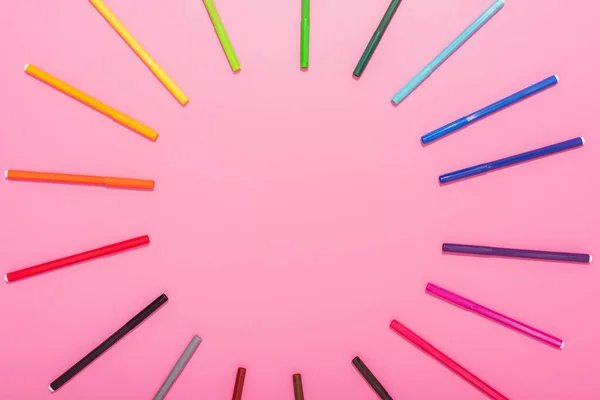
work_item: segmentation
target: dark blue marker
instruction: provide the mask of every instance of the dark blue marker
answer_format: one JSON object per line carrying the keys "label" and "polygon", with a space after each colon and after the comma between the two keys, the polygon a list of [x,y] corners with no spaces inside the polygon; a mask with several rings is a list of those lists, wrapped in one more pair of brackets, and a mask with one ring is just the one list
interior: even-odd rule
{"label": "dark blue marker", "polygon": [[538,149],[486,163],[463,169],[439,176],[439,182],[442,184],[484,173],[500,168],[523,162],[545,156],[562,151],[581,146],[584,144],[584,137],[580,137],[551,145]]}

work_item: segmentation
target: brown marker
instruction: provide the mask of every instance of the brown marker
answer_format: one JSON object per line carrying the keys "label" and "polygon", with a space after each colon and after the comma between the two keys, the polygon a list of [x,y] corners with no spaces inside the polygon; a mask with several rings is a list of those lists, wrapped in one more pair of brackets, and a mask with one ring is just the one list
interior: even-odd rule
{"label": "brown marker", "polygon": [[232,400],[241,400],[242,398],[243,387],[245,378],[246,370],[245,368],[238,368],[237,374],[236,377]]}
{"label": "brown marker", "polygon": [[293,376],[293,380],[294,394],[295,400],[304,400],[303,389],[301,375],[299,374],[294,374]]}

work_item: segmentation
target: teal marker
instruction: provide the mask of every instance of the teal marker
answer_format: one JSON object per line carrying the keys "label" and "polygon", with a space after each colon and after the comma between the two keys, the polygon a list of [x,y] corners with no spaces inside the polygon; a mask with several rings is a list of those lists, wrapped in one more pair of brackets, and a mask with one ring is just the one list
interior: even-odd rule
{"label": "teal marker", "polygon": [[310,0],[302,0],[301,23],[301,31],[300,54],[300,68],[308,68],[309,64],[309,52],[310,30]]}
{"label": "teal marker", "polygon": [[399,91],[392,97],[392,102],[395,106],[402,101],[417,87],[428,77],[446,60],[465,42],[479,29],[499,11],[504,6],[504,0],[495,0],[493,4],[478,18],[468,27],[424,68]]}

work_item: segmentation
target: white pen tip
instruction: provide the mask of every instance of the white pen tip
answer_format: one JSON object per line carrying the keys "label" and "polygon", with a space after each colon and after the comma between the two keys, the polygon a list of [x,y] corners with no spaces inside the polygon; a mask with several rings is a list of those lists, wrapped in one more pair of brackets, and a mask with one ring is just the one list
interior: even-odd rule
{"label": "white pen tip", "polygon": [[5,282],[9,283],[8,282],[7,273],[6,275],[5,273],[4,278]]}
{"label": "white pen tip", "polygon": [[563,340],[561,345],[560,348],[561,349],[563,349],[565,345],[565,341]]}
{"label": "white pen tip", "polygon": [[24,69],[24,71],[26,71],[29,65],[30,64],[25,64]]}
{"label": "white pen tip", "polygon": [[8,170],[5,170],[5,174],[3,175],[5,175],[5,179],[8,179]]}
{"label": "white pen tip", "polygon": [[583,137],[581,137],[582,143],[583,146],[585,143],[585,138]]}
{"label": "white pen tip", "polygon": [[555,74],[554,76],[556,79],[558,84],[559,80],[559,76]]}
{"label": "white pen tip", "polygon": [[588,262],[591,263],[592,261],[592,255],[589,255],[589,259]]}
{"label": "white pen tip", "polygon": [[54,389],[49,385],[49,387],[48,388],[51,393],[54,393]]}

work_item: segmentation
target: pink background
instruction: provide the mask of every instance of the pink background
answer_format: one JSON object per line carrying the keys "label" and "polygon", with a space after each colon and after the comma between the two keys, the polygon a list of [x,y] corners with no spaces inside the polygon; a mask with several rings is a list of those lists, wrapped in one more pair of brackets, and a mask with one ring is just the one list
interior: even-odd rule
{"label": "pink background", "polygon": [[[172,399],[229,399],[238,366],[248,369],[243,399],[292,399],[292,373],[302,372],[306,399],[376,399],[349,361],[358,354],[396,399],[481,399],[483,395],[387,328],[394,317],[509,397],[519,399],[594,399],[600,397],[598,320],[600,271],[594,266],[441,255],[440,245],[446,241],[600,254],[598,92],[598,4],[587,1],[564,2],[543,0],[512,1],[396,109],[389,98],[490,4],[491,0],[404,0],[360,82],[352,79],[352,70],[390,1],[343,0],[313,1],[310,71],[299,71],[300,0],[217,0],[217,6],[242,65],[242,73],[232,75],[201,0],[106,0],[109,7],[189,96],[190,104],[182,109],[87,0],[9,1],[0,15],[0,123],[0,168],[121,176],[156,179],[154,192],[0,181],[0,249],[3,273],[147,233],[151,246],[0,287],[0,399],[50,399],[47,385],[161,293],[170,296],[168,304],[54,395],[64,399],[151,399],[194,333],[204,341],[168,396]],[[423,293],[428,280],[566,340],[564,351],[555,350]],[[418,137],[443,124],[555,73],[561,77],[559,85],[424,149]],[[161,134],[154,144],[23,73],[25,62],[37,66],[155,128]],[[436,181],[439,174],[582,135],[587,139],[585,147],[441,188]]]}

